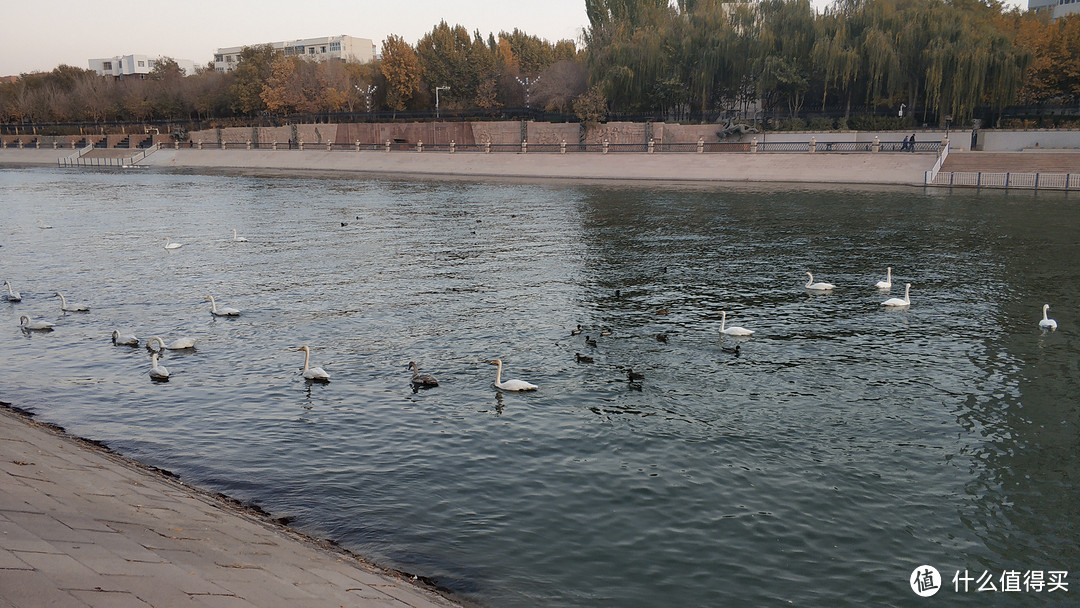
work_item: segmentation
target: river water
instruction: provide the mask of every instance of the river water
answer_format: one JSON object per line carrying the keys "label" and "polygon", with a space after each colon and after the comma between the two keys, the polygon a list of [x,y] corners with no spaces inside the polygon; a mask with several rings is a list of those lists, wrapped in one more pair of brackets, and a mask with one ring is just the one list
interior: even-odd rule
{"label": "river water", "polygon": [[[849,606],[912,605],[911,572],[924,563],[942,571],[942,595],[969,605],[1071,603],[1080,590],[955,591],[954,572],[1000,577],[1010,571],[1073,571],[1080,563],[1080,341],[1080,209],[1074,196],[1025,193],[541,184],[33,169],[0,171],[0,275],[24,295],[20,304],[0,303],[0,398],[135,459],[175,472],[185,481],[247,501],[383,564],[432,578],[464,599],[486,606]],[[169,383],[151,382],[147,351],[110,343],[113,328],[148,338],[195,337],[195,352],[168,352]],[[540,385],[534,393],[501,393],[494,388],[494,357],[505,362],[504,375]],[[298,375],[305,343],[332,381],[310,385]],[[413,392],[408,362],[439,378],[440,387]],[[731,324],[757,330],[751,339],[720,338],[720,310]],[[22,314],[56,323],[52,333],[23,333],[18,326]],[[238,318],[212,318],[206,296],[243,311]],[[803,289],[807,271],[837,287],[817,296]],[[911,282],[911,309],[887,310],[880,302],[902,294]],[[92,307],[89,313],[62,313],[56,293]],[[1061,325],[1055,333],[1038,329],[1043,302]],[[895,278],[889,294],[873,288],[889,265]],[[626,381],[629,368],[645,375],[637,387]],[[166,236],[184,247],[165,251]],[[233,243],[231,228],[250,241]]]}

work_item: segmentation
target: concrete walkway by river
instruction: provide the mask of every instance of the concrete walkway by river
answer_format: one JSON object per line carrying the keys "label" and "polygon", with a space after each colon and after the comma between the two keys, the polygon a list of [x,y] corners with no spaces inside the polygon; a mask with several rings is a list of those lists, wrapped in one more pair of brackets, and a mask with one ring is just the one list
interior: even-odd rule
{"label": "concrete walkway by river", "polygon": [[198,490],[0,407],[0,608],[170,607],[181,606],[260,607],[388,607],[447,608],[456,604],[397,575],[377,569],[340,550],[327,547],[215,496]]}

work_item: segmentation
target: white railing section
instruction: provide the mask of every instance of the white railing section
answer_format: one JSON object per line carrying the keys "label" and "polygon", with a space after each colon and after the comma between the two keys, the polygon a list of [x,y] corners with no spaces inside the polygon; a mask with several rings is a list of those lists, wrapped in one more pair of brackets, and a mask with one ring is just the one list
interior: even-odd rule
{"label": "white railing section", "polygon": [[1029,189],[1040,190],[1080,190],[1080,174],[1059,173],[965,172],[939,172],[928,185],[952,187],[972,187]]}
{"label": "white railing section", "polygon": [[948,156],[950,149],[950,143],[947,138],[942,147],[937,160],[933,168],[925,173],[924,184],[933,184],[940,170]]}
{"label": "white railing section", "polygon": [[58,163],[60,167],[111,166],[127,167],[135,165],[160,148],[160,144],[154,144],[129,157],[85,157],[87,153],[94,149],[94,145],[90,145],[80,150],[79,153],[66,157],[58,159]]}

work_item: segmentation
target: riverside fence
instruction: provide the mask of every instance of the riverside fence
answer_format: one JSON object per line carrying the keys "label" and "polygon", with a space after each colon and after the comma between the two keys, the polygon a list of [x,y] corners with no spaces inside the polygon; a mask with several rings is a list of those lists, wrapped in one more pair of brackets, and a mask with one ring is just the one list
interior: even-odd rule
{"label": "riverside fence", "polygon": [[897,142],[883,142],[819,141],[812,138],[808,141],[769,142],[753,140],[749,142],[685,142],[671,143],[652,141],[645,143],[622,144],[606,142],[596,143],[536,143],[524,142],[511,144],[497,143],[413,142],[399,140],[380,142],[357,142],[347,143],[330,141],[313,143],[301,141],[273,142],[168,142],[160,144],[160,148],[180,148],[234,150],[301,150],[412,152],[483,153],[602,153],[832,153],[875,153],[880,152],[913,153],[938,153],[944,144],[940,141],[923,141],[912,144]]}

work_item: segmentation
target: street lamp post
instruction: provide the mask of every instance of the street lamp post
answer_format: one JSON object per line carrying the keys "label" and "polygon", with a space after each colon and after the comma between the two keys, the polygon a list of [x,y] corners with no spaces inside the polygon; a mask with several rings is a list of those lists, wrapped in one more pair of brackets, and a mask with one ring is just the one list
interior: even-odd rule
{"label": "street lamp post", "polygon": [[366,109],[367,113],[371,113],[371,98],[373,94],[377,89],[377,85],[367,85],[366,89],[361,89],[359,85],[354,85],[354,87],[360,94],[364,94],[366,98]]}
{"label": "street lamp post", "polygon": [[531,79],[527,76],[524,80],[520,77],[515,77],[517,80],[523,87],[525,95],[526,107],[527,111],[531,111],[530,99],[531,93],[531,86],[539,82],[540,76],[537,76]]}
{"label": "street lamp post", "polygon": [[450,90],[450,86],[437,86],[435,90],[436,94],[436,102],[435,106],[436,108],[437,120],[440,116],[439,93],[440,90]]}

